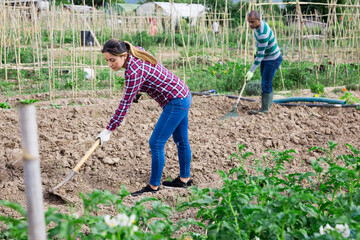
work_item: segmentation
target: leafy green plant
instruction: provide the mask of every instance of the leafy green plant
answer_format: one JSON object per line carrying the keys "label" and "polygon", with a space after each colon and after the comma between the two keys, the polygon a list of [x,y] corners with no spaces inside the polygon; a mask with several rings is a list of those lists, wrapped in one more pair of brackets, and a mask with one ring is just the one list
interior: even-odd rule
{"label": "leafy green plant", "polygon": [[[0,215],[0,222],[4,222],[6,227],[6,229],[2,229],[1,233],[5,238],[3,239],[16,239],[23,240],[27,239],[27,227],[28,225],[26,221],[27,213],[26,215],[26,210],[19,204],[14,202],[10,202],[5,200],[0,200],[0,205],[11,209],[19,213],[21,217],[19,218],[14,218],[10,215],[11,216],[6,216]],[[8,230],[11,229],[11,231]]]}
{"label": "leafy green plant", "polygon": [[40,100],[33,99],[29,99],[21,100],[22,99],[18,100],[20,103],[25,104],[32,104],[39,101]]}
{"label": "leafy green plant", "polygon": [[50,103],[50,106],[57,109],[61,109],[59,108],[63,105],[59,104],[59,105],[54,103]]}
{"label": "leafy green plant", "polygon": [[[84,208],[80,217],[74,214],[65,214],[54,208],[49,208],[45,214],[48,239],[184,239],[189,236],[193,239],[319,239],[360,239],[360,149],[346,143],[347,154],[334,155],[338,144],[330,141],[326,147],[311,147],[308,152],[315,151],[323,155],[311,161],[312,172],[286,174],[286,163],[297,160],[292,156],[295,152],[293,149],[281,151],[268,149],[261,159],[252,159],[253,153],[245,151],[245,145],[239,144],[237,150],[229,156],[229,161],[233,161],[238,166],[226,172],[218,171],[223,181],[221,187],[212,189],[192,187],[190,196],[176,207],[177,212],[191,209],[196,211],[197,219],[180,220],[176,224],[169,219],[173,213],[172,208],[153,198],[144,198],[135,202],[131,207],[122,203],[130,193],[123,187],[116,196],[109,191],[96,190],[88,194],[80,194]],[[26,210],[19,204],[1,200],[0,204],[19,213],[21,217],[17,218],[0,215],[0,221],[4,223],[0,235],[3,239],[27,239]],[[102,215],[103,209],[111,209],[115,211],[114,215]],[[182,229],[187,229],[194,225],[196,232],[188,231],[184,233]],[[247,162],[254,162],[255,166],[249,166]],[[255,171],[248,171],[250,167]]]}
{"label": "leafy green plant", "polygon": [[[201,91],[210,89],[214,89],[218,92],[229,92],[240,91],[240,90],[244,83],[245,69],[246,69],[244,64],[233,62],[217,62],[210,66],[205,66],[207,67],[196,69],[198,70],[193,69],[193,72],[187,81],[187,85],[194,91]],[[254,77],[259,77],[256,73]]]}
{"label": "leafy green plant", "polygon": [[341,97],[338,99],[346,100],[346,104],[351,105],[351,104],[355,104],[359,103],[359,101],[358,97],[353,96],[351,92],[347,91],[345,91],[344,94],[345,95]]}
{"label": "leafy green plant", "polygon": [[10,106],[8,102],[3,102],[5,103],[0,103],[0,108],[5,109],[10,109]]}
{"label": "leafy green plant", "polygon": [[[45,214],[45,219],[47,227],[47,233],[48,239],[175,239],[174,236],[181,227],[188,227],[190,223],[197,224],[192,219],[180,221],[176,224],[171,221],[169,217],[173,214],[171,208],[154,198],[144,198],[136,202],[133,206],[128,207],[123,204],[124,199],[130,193],[123,187],[116,196],[109,191],[96,190],[88,194],[80,194],[84,207],[83,214],[79,216],[75,214],[69,214],[61,213],[57,208],[49,208]],[[24,217],[17,219],[11,217],[0,216],[0,221],[5,223],[2,234],[9,239],[27,239],[27,222],[25,210],[18,204],[2,200],[0,205],[11,208],[19,213]],[[99,214],[104,207],[115,210],[119,213],[114,216]]]}
{"label": "leafy green plant", "polygon": [[[345,239],[358,239],[360,235],[360,220],[359,216],[360,210],[358,206],[360,199],[359,187],[360,157],[359,150],[351,145],[346,144],[352,154],[333,156],[337,143],[329,142],[327,148],[317,147],[308,150],[322,152],[326,155],[312,162],[312,172],[285,174],[285,163],[293,159],[294,150],[277,151],[269,150],[270,155],[264,155],[262,159],[248,160],[256,163],[254,175],[248,173],[245,162],[253,154],[249,152],[243,153],[244,145],[238,145],[238,153],[234,153],[230,156],[230,160],[237,159],[240,163],[239,167],[232,169],[227,173],[219,171],[223,179],[223,186],[218,189],[204,189],[192,188],[192,195],[188,202],[184,202],[179,205],[178,210],[197,209],[197,216],[205,226],[203,230],[207,232],[207,239]],[[324,164],[328,165],[327,169]]]}
{"label": "leafy green plant", "polygon": [[312,93],[321,94],[325,93],[324,92],[324,86],[320,84],[315,83],[311,83],[313,84],[310,84],[310,89]]}

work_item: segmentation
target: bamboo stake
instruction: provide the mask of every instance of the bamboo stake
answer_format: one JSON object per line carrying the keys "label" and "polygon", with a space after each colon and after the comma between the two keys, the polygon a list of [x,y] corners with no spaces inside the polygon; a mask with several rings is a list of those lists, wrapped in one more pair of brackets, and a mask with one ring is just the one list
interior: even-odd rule
{"label": "bamboo stake", "polygon": [[[329,8],[328,16],[327,27],[327,38],[330,38],[328,39],[330,40],[326,41],[327,47],[327,51],[328,55],[327,56],[329,60],[330,54],[330,47],[332,35],[330,27],[330,22],[331,12],[332,8]],[[329,72],[329,64],[327,64],[327,69],[326,67],[327,72],[326,85],[328,84],[328,79],[330,78],[331,72],[330,70]],[[328,4],[329,2],[329,0],[328,0]]]}
{"label": "bamboo stake", "polygon": [[[227,0],[225,0],[225,13],[223,17],[223,25],[222,38],[221,50],[222,62],[224,62],[224,52],[225,38],[227,26],[227,20],[226,22],[227,14],[227,2],[228,4]],[[227,44],[226,47],[228,46]]]}
{"label": "bamboo stake", "polygon": [[[18,26],[19,28],[19,24],[16,22],[16,26],[14,26],[14,31],[16,32],[13,32],[14,39],[17,39],[14,42],[14,49],[15,55],[16,65],[18,68],[18,66],[20,62],[20,41],[19,43],[20,36],[16,34],[20,33],[19,32]],[[22,92],[21,81],[20,72],[21,71],[17,70],[17,77],[19,93],[21,94]],[[19,16],[16,17],[16,21],[20,18],[19,17]],[[16,44],[17,42],[18,44],[18,45]]]}
{"label": "bamboo stake", "polygon": [[182,40],[183,43],[186,56],[186,59],[189,65],[189,66],[191,73],[193,72],[192,69],[191,64],[189,58],[188,52],[188,48],[186,46],[185,41],[183,35],[184,35],[182,30],[182,26],[180,25],[182,25],[180,22],[179,26]]}
{"label": "bamboo stake", "polygon": [[[72,67],[72,87],[73,97],[75,100],[75,102],[77,98],[77,94],[75,86],[76,79],[75,70],[76,59],[75,46],[75,24],[72,24],[72,32],[73,36],[72,47],[71,53],[72,51],[71,57],[73,69]],[[73,10],[71,13],[71,22],[75,22],[75,14]],[[72,5],[74,5],[74,0],[72,0]]]}
{"label": "bamboo stake", "polygon": [[182,58],[183,66],[183,80],[186,85],[186,77],[185,66],[185,62],[184,58]]}
{"label": "bamboo stake", "polygon": [[[246,24],[246,30],[245,45],[245,71],[246,73],[247,65],[246,67],[248,55],[248,36],[249,28],[249,24]],[[253,0],[251,0],[249,6],[247,15],[246,16],[246,20],[247,18],[247,17],[250,12],[253,5]]]}
{"label": "bamboo stake", "polygon": [[[359,53],[357,55],[357,60],[358,64],[360,61],[360,57],[359,50],[360,52],[359,42],[359,38],[356,38],[356,44],[355,44],[357,51],[355,52]],[[357,20],[356,23],[357,21],[357,26],[359,29],[360,13],[359,8],[356,8],[356,14],[354,18],[358,19]],[[358,65],[358,77],[360,74],[360,65],[359,63]],[[357,0],[357,3],[355,4],[359,5],[359,0]],[[354,34],[354,39],[355,37],[355,32]]]}
{"label": "bamboo stake", "polygon": [[336,80],[336,74],[337,70],[336,72],[337,64],[336,54],[337,42],[337,26],[336,9],[336,0],[334,6],[335,7],[333,7],[335,15],[334,16],[334,29],[335,33],[334,46],[335,44],[334,52],[334,56],[333,60],[334,64],[334,70],[333,85],[335,88]]}
{"label": "bamboo stake", "polygon": [[[35,31],[34,27],[32,27],[31,30],[31,44],[32,42],[31,46],[32,50],[33,63],[36,63],[36,56],[35,47],[36,49],[35,42]],[[35,11],[35,7],[33,5],[32,10],[32,15],[31,19],[32,25],[35,26],[35,22],[37,18],[35,15],[36,15]],[[39,91],[39,86],[40,85],[36,84],[37,90],[38,93]],[[35,70],[34,73],[35,74],[36,74]]]}
{"label": "bamboo stake", "polygon": [[[59,62],[60,66],[62,66],[63,52],[64,49],[63,48],[65,43],[65,39],[66,31],[64,30],[64,26],[63,19],[65,19],[61,16],[63,16],[63,11],[60,11],[60,17],[61,21],[60,28],[60,47]],[[63,74],[62,67],[59,70],[59,75],[62,76]]]}
{"label": "bamboo stake", "polygon": [[[216,52],[215,49],[218,45],[217,39],[214,33],[215,32],[211,32],[214,34],[212,34],[213,38],[213,43],[212,41],[213,46],[212,47],[213,54],[214,56]],[[219,18],[217,14],[217,0],[216,0],[215,4],[214,13],[214,21],[218,22],[219,25],[219,31],[220,29],[220,23],[218,21],[218,17]]]}
{"label": "bamboo stake", "polygon": [[[6,39],[5,37],[7,33],[6,28],[6,26],[2,25],[1,30],[1,49],[4,56],[2,59],[4,59],[5,78],[5,81],[8,82],[7,69],[6,67],[7,63],[7,46]],[[5,23],[6,15],[5,11],[2,11],[3,21]],[[4,1],[3,4],[4,6]],[[2,66],[3,68],[3,63]],[[1,55],[2,57],[2,54]]]}
{"label": "bamboo stake", "polygon": [[51,74],[51,64],[49,55],[50,55],[48,46],[46,46],[47,51],[45,52],[47,52],[48,66],[48,75],[49,91],[49,100],[52,101],[52,89]]}
{"label": "bamboo stake", "polygon": [[[271,4],[270,7],[271,14],[272,18],[272,22],[274,23],[274,32],[275,36],[278,36],[277,32],[275,19],[273,13],[273,5]],[[282,73],[281,64],[279,68],[282,82],[283,89],[281,90],[285,90],[285,86],[283,77]],[[270,0],[270,4],[271,2],[272,3],[272,0]]]}
{"label": "bamboo stake", "polygon": [[[312,43],[311,39],[309,40],[310,44],[312,57],[314,66],[316,65],[316,61],[315,56],[313,42]],[[315,67],[316,79],[316,83],[319,84],[318,79],[318,69],[319,68]],[[307,35],[308,39],[309,39],[308,29],[305,29],[305,34]]]}
{"label": "bamboo stake", "polygon": [[[54,22],[55,24],[54,18],[55,14],[53,14],[51,16],[50,36],[50,40],[51,54],[51,62],[49,72],[49,76],[52,76],[52,81],[53,81],[52,85],[54,89],[53,90],[56,95],[55,73],[54,66]],[[53,4],[51,11],[54,13],[55,11],[54,5]],[[52,101],[51,97],[50,100],[51,101]]]}
{"label": "bamboo stake", "polygon": [[171,30],[170,29],[171,35],[171,60],[172,64],[171,65],[173,70],[174,68],[174,56],[175,40],[175,26],[173,16],[173,8],[172,6],[174,2],[175,1],[171,0],[170,3],[171,7],[170,16],[171,26],[170,24]]}
{"label": "bamboo stake", "polygon": [[[237,52],[241,54],[240,49],[242,52],[243,48],[242,46],[243,46],[242,42],[244,30],[245,28],[244,24],[247,24],[247,21],[246,18],[244,22],[243,20],[243,25],[241,26],[240,33],[240,40],[238,44],[238,47]],[[235,74],[236,66],[237,61],[238,63],[238,55],[237,53],[234,66],[233,70],[233,74]],[[242,8],[245,7],[246,3],[244,3],[240,8],[240,19],[242,19]]]}
{"label": "bamboo stake", "polygon": [[[298,20],[300,25],[299,24],[300,29],[299,34],[300,34],[299,39],[300,39],[299,46],[299,66],[301,65],[303,52],[303,22],[301,9],[299,4],[297,4]],[[301,90],[302,87],[302,78],[301,80],[302,75],[300,75],[299,84]],[[297,0],[297,3],[300,1]]]}
{"label": "bamboo stake", "polygon": [[95,87],[95,83],[93,74],[94,64],[95,55],[93,50],[94,48],[95,47],[91,46],[91,53],[90,51],[91,60],[90,58],[91,64],[90,62],[91,66],[90,68],[91,70],[90,78],[91,86],[91,96],[93,99],[94,95]]}
{"label": "bamboo stake", "polygon": [[94,73],[94,79],[93,81],[95,86],[94,89],[95,87],[94,97],[97,97],[96,90],[96,85],[97,71],[97,67],[95,66],[97,63],[97,59],[98,55],[96,51],[94,54],[94,67],[93,65],[94,69],[93,67]]}

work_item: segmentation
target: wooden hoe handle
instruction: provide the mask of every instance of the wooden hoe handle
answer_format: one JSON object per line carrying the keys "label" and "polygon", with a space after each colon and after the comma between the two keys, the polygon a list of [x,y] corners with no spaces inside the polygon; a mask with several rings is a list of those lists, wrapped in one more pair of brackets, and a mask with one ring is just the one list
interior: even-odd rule
{"label": "wooden hoe handle", "polygon": [[73,169],[74,172],[77,172],[80,168],[87,160],[90,156],[100,144],[100,139],[97,139],[96,141],[86,153],[83,157],[77,164]]}

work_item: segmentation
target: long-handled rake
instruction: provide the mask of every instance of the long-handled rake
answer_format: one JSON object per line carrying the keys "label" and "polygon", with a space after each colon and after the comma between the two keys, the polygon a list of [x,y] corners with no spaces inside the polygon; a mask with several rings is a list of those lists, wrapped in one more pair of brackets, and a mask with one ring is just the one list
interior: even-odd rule
{"label": "long-handled rake", "polygon": [[50,193],[54,193],[56,189],[60,188],[63,185],[67,182],[77,173],[80,168],[86,161],[95,150],[100,144],[100,139],[97,139],[93,145],[91,147],[86,153],[83,157],[77,164],[68,174],[64,180],[56,186],[50,190]]}
{"label": "long-handled rake", "polygon": [[239,95],[236,103],[233,109],[228,113],[219,119],[223,120],[233,117],[237,117],[239,116],[236,110],[237,107],[240,101],[241,97],[246,85],[246,78],[244,82],[244,83]]}

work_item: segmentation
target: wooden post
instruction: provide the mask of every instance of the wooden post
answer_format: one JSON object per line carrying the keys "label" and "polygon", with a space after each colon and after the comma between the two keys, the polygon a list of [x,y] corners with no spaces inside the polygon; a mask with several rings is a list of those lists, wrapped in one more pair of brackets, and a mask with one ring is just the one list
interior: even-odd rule
{"label": "wooden post", "polygon": [[24,173],[26,193],[26,200],[28,219],[28,240],[42,240],[46,239],[45,220],[43,208],[43,199],[41,178],[40,169],[40,163],[38,149],[38,140],[36,119],[35,106],[33,105],[21,104],[19,111],[19,116],[23,149],[23,155]]}

